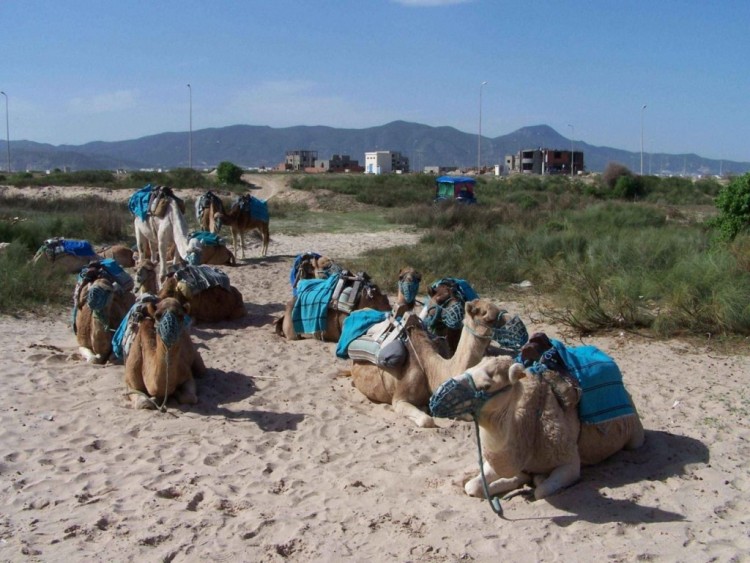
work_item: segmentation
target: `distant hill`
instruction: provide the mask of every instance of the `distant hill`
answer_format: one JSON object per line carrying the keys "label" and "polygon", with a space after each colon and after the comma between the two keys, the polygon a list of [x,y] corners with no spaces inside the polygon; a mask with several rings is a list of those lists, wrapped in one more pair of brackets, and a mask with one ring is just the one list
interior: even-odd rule
{"label": "distant hill", "polygon": [[[335,154],[347,155],[364,165],[364,152],[379,150],[399,151],[409,157],[412,169],[421,169],[425,166],[442,166],[458,168],[476,167],[477,158],[477,136],[451,127],[435,127],[395,120],[385,125],[362,129],[344,129],[321,126],[299,126],[284,128],[273,128],[266,126],[240,125],[197,130],[192,132],[192,154],[194,168],[212,168],[222,161],[229,161],[243,167],[273,167],[283,161],[287,150],[315,150],[320,158],[329,158]],[[68,167],[73,170],[98,169],[142,169],[187,167],[189,163],[189,132],[168,132],[131,140],[112,142],[93,142],[81,145],[53,145],[24,141],[11,141],[11,165],[14,170],[42,170]],[[482,137],[482,163],[487,166],[504,162],[505,154],[515,154],[520,150],[540,147],[570,151],[572,141],[545,124],[521,128],[507,135],[494,138]],[[644,173],[699,174],[736,174],[750,171],[750,163],[712,160],[693,154],[648,153],[644,155]],[[602,172],[609,162],[619,162],[637,173],[640,169],[640,153],[591,145],[577,140],[572,143],[575,150],[583,152],[587,171]],[[0,140],[0,156],[6,154],[5,142]]]}

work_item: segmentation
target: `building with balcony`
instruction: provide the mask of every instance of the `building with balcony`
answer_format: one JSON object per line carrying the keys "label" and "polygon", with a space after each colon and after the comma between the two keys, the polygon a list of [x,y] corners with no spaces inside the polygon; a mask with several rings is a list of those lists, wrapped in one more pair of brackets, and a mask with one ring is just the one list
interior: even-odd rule
{"label": "building with balcony", "polygon": [[509,172],[546,175],[553,174],[571,174],[571,165],[573,174],[584,171],[584,155],[582,151],[561,150],[544,148],[524,149],[513,155],[505,155],[505,167]]}

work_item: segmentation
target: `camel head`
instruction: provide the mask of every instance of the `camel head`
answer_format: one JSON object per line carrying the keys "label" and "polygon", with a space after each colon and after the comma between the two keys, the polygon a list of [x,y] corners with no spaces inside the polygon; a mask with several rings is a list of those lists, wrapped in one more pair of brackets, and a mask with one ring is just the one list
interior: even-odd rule
{"label": "camel head", "polygon": [[332,259],[326,256],[321,256],[319,257],[310,259],[309,263],[312,268],[315,278],[320,279],[326,279],[330,276],[332,272],[337,270],[336,265]]}
{"label": "camel head", "polygon": [[162,285],[158,295],[161,299],[169,297],[177,299],[184,304],[188,303],[192,297],[192,293],[187,284],[177,279],[174,271],[168,273],[162,282]]}
{"label": "camel head", "polygon": [[[464,419],[468,417],[478,416],[484,405],[497,396],[510,390],[522,378],[526,376],[521,364],[515,364],[513,358],[509,356],[495,356],[485,358],[476,365],[470,368],[460,375],[447,380],[436,390],[430,400],[430,410],[433,415],[438,417]],[[520,366],[520,371],[515,367]]]}
{"label": "camel head", "polygon": [[215,212],[213,217],[214,223],[215,232],[219,232],[224,223],[225,219],[225,213],[221,211],[217,211],[219,212]]}
{"label": "camel head", "polygon": [[100,313],[106,310],[112,302],[114,293],[114,289],[109,280],[102,278],[98,278],[91,283],[86,294],[86,302],[91,310],[96,313]]}
{"label": "camel head", "polygon": [[357,309],[371,308],[380,311],[391,311],[391,306],[387,296],[387,295],[382,292],[379,287],[368,280],[362,289],[357,305]]}
{"label": "camel head", "polygon": [[398,303],[413,304],[416,299],[421,281],[421,274],[411,267],[404,267],[399,271],[398,278]]}
{"label": "camel head", "polygon": [[189,323],[190,304],[186,303],[181,303],[178,299],[170,297],[160,299],[157,303],[151,302],[147,304],[147,315],[154,320],[156,332],[163,342],[168,348],[175,344],[179,339],[184,329]]}
{"label": "camel head", "polygon": [[142,260],[137,266],[135,274],[135,285],[138,293],[149,293],[156,294],[158,289],[156,265],[151,260]]}
{"label": "camel head", "polygon": [[491,338],[497,326],[504,324],[503,312],[497,305],[486,299],[476,299],[471,301],[466,302],[464,308],[464,325],[468,330],[481,338]]}

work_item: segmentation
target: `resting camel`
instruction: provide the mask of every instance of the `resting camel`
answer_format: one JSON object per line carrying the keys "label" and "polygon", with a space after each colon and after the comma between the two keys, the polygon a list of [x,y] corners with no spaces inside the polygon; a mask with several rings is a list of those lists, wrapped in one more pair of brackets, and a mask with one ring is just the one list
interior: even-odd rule
{"label": "resting camel", "polygon": [[144,260],[139,262],[135,272],[135,278],[134,291],[136,295],[147,294],[157,295],[158,291],[158,278],[156,270],[156,266],[151,260]]}
{"label": "resting camel", "polygon": [[42,260],[52,265],[54,269],[68,273],[78,273],[91,261],[95,261],[101,258],[88,241],[83,240],[59,238],[53,238],[45,241],[32,259],[32,263],[37,264]]}
{"label": "resting camel", "polygon": [[190,305],[183,305],[177,299],[165,298],[156,303],[147,303],[145,316],[140,321],[136,335],[125,360],[125,384],[129,391],[133,408],[140,409],[154,408],[158,401],[166,402],[167,397],[175,393],[178,401],[183,404],[197,404],[196,386],[193,378],[205,375],[206,368],[202,358],[191,340],[185,318],[190,312]]}
{"label": "resting camel", "polygon": [[[537,375],[507,355],[487,358],[454,379],[456,386],[451,392],[466,397],[476,397],[468,409],[479,409],[478,417],[484,462],[483,467],[490,495],[505,493],[533,482],[535,499],[542,499],[578,481],[581,464],[595,464],[623,449],[636,449],[644,442],[644,432],[637,413],[600,424],[581,424],[577,406],[580,396],[580,388],[559,372],[547,370]],[[466,483],[465,490],[471,496],[484,497],[481,473]],[[487,394],[479,400],[475,391]]]}
{"label": "resting camel", "polygon": [[253,217],[249,210],[253,197],[249,195],[244,195],[230,207],[228,211],[214,213],[214,220],[218,228],[225,225],[229,226],[232,236],[234,255],[239,256],[237,242],[239,238],[241,258],[245,259],[244,238],[245,232],[256,230],[260,233],[262,239],[261,256],[266,256],[270,237],[269,232],[269,221]]}
{"label": "resting camel", "polygon": [[220,265],[237,266],[234,254],[229,250],[225,244],[204,244],[196,238],[190,238],[188,245],[188,252],[185,258],[188,263],[195,265]]}
{"label": "resting camel", "polygon": [[[170,272],[164,280],[158,295],[161,299],[169,297],[176,298],[182,303],[189,304],[192,318],[197,322],[215,322],[238,319],[246,315],[246,311],[241,292],[235,287],[230,285],[228,289],[218,284],[198,292],[191,291],[189,284],[184,281],[179,280],[175,272]],[[200,270],[201,266],[192,266],[192,267]]]}
{"label": "resting camel", "polygon": [[224,205],[220,197],[215,194],[211,191],[208,191],[197,199],[195,203],[196,218],[202,230],[215,234],[219,232],[220,226],[215,219],[217,213],[225,213]]}
{"label": "resting camel", "polygon": [[101,247],[96,251],[98,255],[104,258],[113,258],[118,264],[124,268],[134,267],[136,263],[133,250],[125,245],[113,245]]}
{"label": "resting camel", "polygon": [[427,288],[429,300],[424,306],[420,314],[430,332],[439,337],[445,338],[451,351],[455,351],[462,332],[461,322],[466,298],[457,285],[453,283],[453,278],[443,278]]}
{"label": "resting camel", "polygon": [[102,364],[107,362],[112,352],[112,337],[114,332],[135,301],[135,295],[114,286],[108,279],[98,278],[91,281],[82,282],[78,288],[75,303],[76,308],[74,329],[79,347],[79,351],[87,362]]}
{"label": "resting camel", "polygon": [[432,417],[419,408],[427,406],[431,393],[445,380],[475,364],[482,358],[490,344],[495,327],[504,323],[505,319],[500,308],[485,298],[466,302],[463,330],[455,353],[449,358],[444,358],[451,352],[445,348],[441,350],[438,343],[432,340],[416,315],[410,315],[406,322],[407,339],[406,346],[408,355],[403,367],[396,369],[379,367],[369,362],[353,361],[349,372],[354,386],[372,402],[392,404],[394,411],[412,420],[418,427],[431,428],[436,426]]}
{"label": "resting camel", "polygon": [[[367,274],[358,275],[353,277],[361,282],[361,289],[351,310],[358,310],[368,308],[380,311],[390,311],[391,307],[387,295],[381,292],[380,288],[371,282]],[[329,342],[338,342],[341,335],[344,321],[349,313],[338,308],[335,303],[329,303],[326,311],[325,328],[316,335],[319,339]],[[276,333],[290,340],[298,340],[302,336],[294,329],[293,315],[295,304],[298,298],[293,296],[286,304],[284,313],[274,322]]]}
{"label": "resting camel", "polygon": [[411,267],[404,267],[399,271],[398,278],[398,292],[396,301],[393,312],[395,317],[402,317],[405,313],[413,311],[415,306],[419,288],[421,281],[421,274]]}

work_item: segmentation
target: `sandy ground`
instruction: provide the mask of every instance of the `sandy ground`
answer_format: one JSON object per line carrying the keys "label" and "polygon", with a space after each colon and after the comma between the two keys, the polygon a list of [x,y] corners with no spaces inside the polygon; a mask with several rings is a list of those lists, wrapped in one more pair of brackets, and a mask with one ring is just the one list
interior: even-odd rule
{"label": "sandy ground", "polygon": [[[66,312],[47,318],[0,316],[0,348],[5,363],[0,411],[0,560],[6,561],[536,561],[738,561],[750,559],[750,359],[745,355],[726,355],[677,340],[659,342],[625,333],[585,339],[617,359],[647,428],[646,444],[638,451],[624,452],[597,466],[585,468],[579,483],[545,501],[531,501],[521,495],[503,503],[505,518],[496,516],[485,501],[465,496],[461,484],[479,468],[472,424],[441,419],[438,429],[418,429],[384,405],[372,404],[335,372],[347,363],[334,357],[335,345],[309,339],[291,343],[275,335],[271,324],[291,294],[287,279],[294,255],[311,249],[329,255],[341,262],[372,247],[413,242],[413,236],[401,233],[288,237],[273,234],[268,258],[257,258],[257,247],[247,249],[253,257],[226,272],[243,294],[248,315],[239,321],[195,326],[192,333],[210,371],[198,383],[199,404],[184,408],[170,401],[167,414],[131,410],[125,400],[122,365],[93,366],[81,361]],[[524,318],[530,331],[541,330],[575,345],[559,328],[543,323],[532,300],[500,295]]]}

